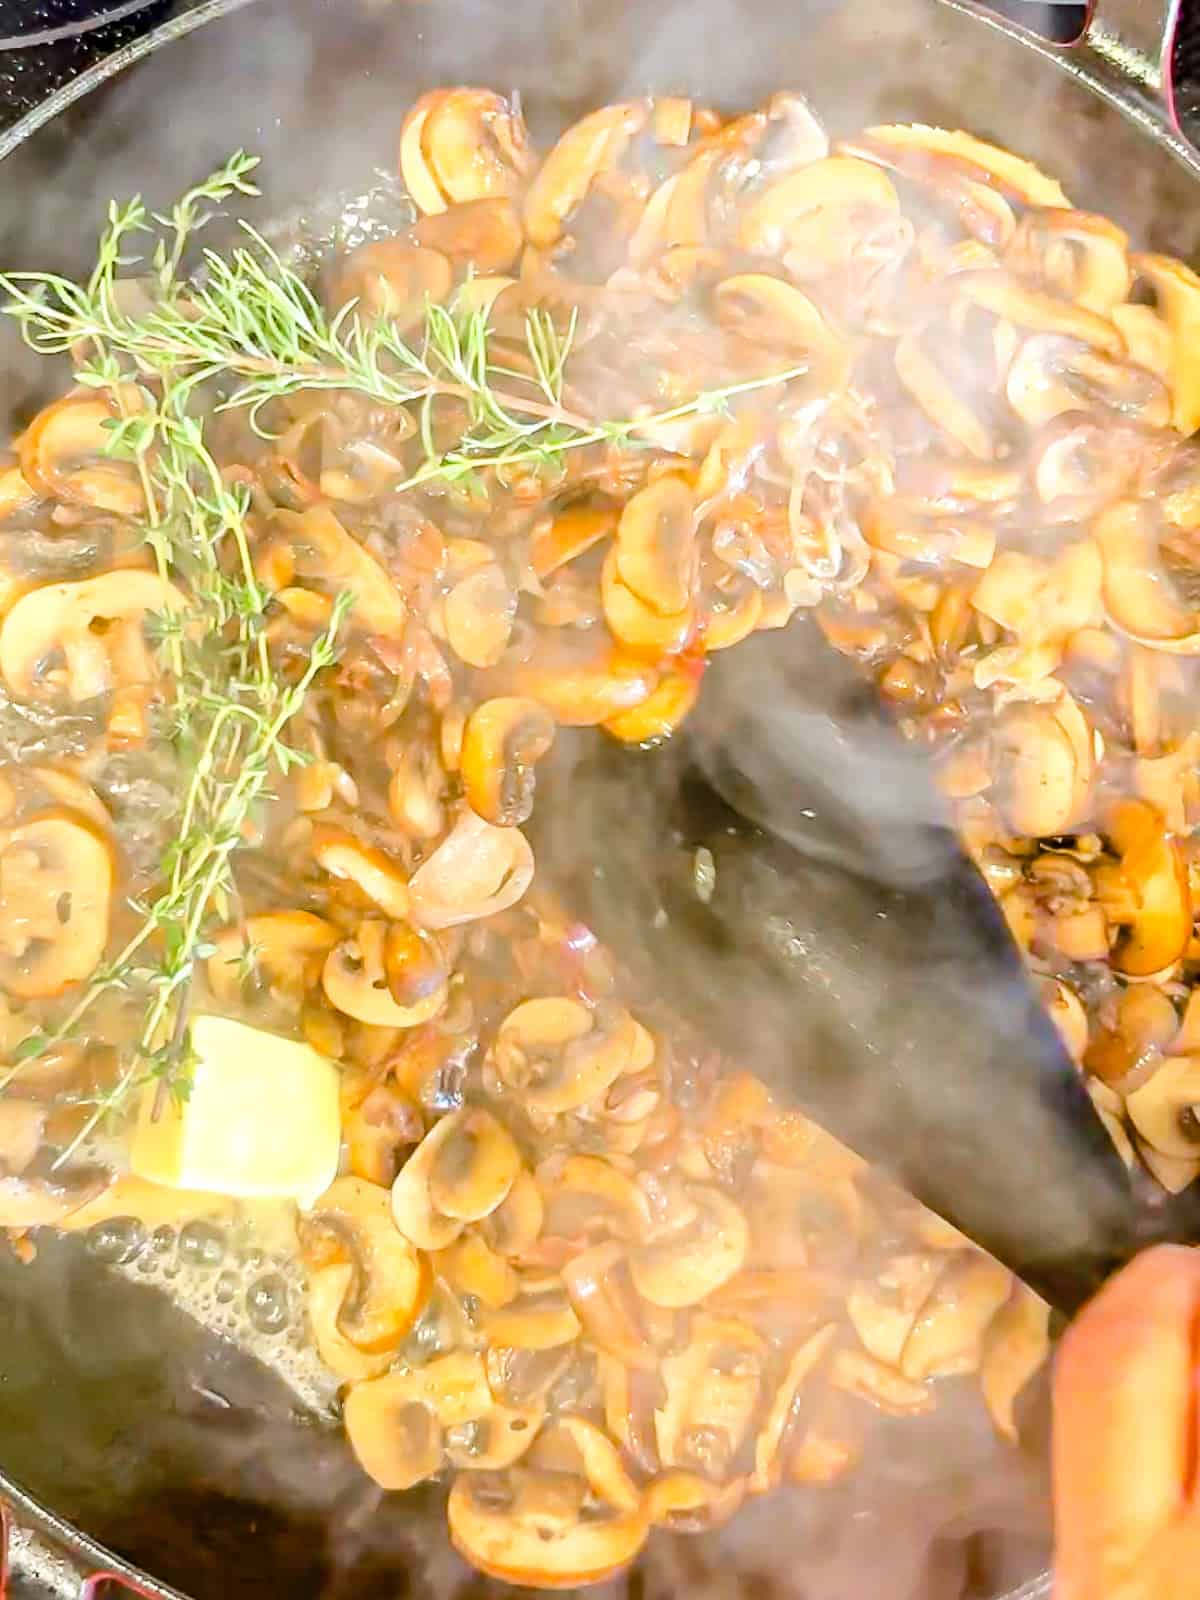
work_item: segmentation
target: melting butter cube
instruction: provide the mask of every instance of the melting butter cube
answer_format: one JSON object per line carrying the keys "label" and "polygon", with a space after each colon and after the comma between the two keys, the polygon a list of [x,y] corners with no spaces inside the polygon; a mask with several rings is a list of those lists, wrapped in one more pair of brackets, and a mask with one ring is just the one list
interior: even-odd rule
{"label": "melting butter cube", "polygon": [[143,1093],[130,1153],[131,1172],[148,1182],[245,1198],[290,1197],[307,1206],[330,1185],[337,1173],[340,1141],[339,1078],[336,1067],[305,1043],[293,1041],[222,1016],[202,1015],[192,1020],[190,1032],[195,1057],[192,1089],[186,1102],[168,1101],[153,1118],[157,1086],[150,1083]]}

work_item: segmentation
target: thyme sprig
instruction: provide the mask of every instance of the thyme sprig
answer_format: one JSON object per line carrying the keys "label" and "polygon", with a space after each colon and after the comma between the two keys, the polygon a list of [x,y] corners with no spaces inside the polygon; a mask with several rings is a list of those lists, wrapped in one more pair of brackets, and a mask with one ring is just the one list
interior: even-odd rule
{"label": "thyme sprig", "polygon": [[[93,1100],[89,1116],[58,1162],[66,1161],[104,1118],[147,1082],[159,1081],[164,1093],[187,1096],[192,1056],[188,1032],[188,995],[197,962],[208,954],[207,932],[213,917],[227,917],[235,892],[232,858],[250,839],[254,809],[267,795],[271,779],[303,758],[286,743],[286,731],[319,673],[333,663],[347,601],[339,599],[299,678],[281,677],[268,653],[264,622],[268,597],[255,576],[246,530],[247,495],[243,486],[227,484],[206,443],[193,374],[165,350],[143,353],[132,373],[126,351],[96,326],[71,345],[78,360],[77,381],[112,395],[116,414],[107,449],[136,469],[144,496],[144,533],[160,574],[180,598],[150,619],[173,693],[164,726],[184,784],[175,837],[165,854],[158,892],[137,910],[140,923],[121,951],[96,972],[67,1014],[55,1026],[26,1038],[0,1081],[1,1088],[50,1047],[73,1036],[99,998],[114,990],[135,992],[146,1001],[143,1023],[135,1043],[126,1050],[112,1086]],[[243,157],[186,195],[161,222],[170,234],[154,250],[155,277],[166,297],[183,292],[176,279],[191,233],[205,222],[209,205],[252,190],[244,179],[250,163]],[[129,209],[113,207],[86,293],[97,306],[114,306]]]}
{"label": "thyme sprig", "polygon": [[[0,282],[28,343],[43,355],[70,352],[82,342],[96,342],[124,356],[136,372],[156,373],[169,366],[175,383],[189,390],[216,380],[227,388],[220,409],[247,408],[257,429],[266,404],[302,390],[350,389],[386,405],[423,407],[424,459],[397,492],[439,479],[455,481],[484,469],[554,461],[565,453],[598,443],[631,444],[643,430],[722,409],[736,396],[787,382],[808,370],[804,364],[699,393],[665,410],[616,420],[590,418],[563,405],[564,372],[578,329],[574,312],[561,330],[544,307],[527,310],[523,335],[532,381],[513,387],[514,372],[495,353],[488,305],[427,305],[418,336],[407,339],[386,316],[365,316],[353,300],[331,316],[310,287],[248,222],[240,222],[246,240],[226,253],[205,249],[197,278],[183,286],[176,279],[202,198],[256,193],[249,177],[256,159],[239,152],[203,186],[179,203],[170,217],[150,216],[140,198],[112,208],[98,268],[85,286],[48,273],[9,273]],[[133,264],[125,252],[154,222],[168,229],[172,243],[157,239],[152,252],[157,293],[149,302],[117,293],[115,264]],[[439,397],[462,401],[468,416],[460,437],[449,450],[436,450],[427,409]]]}
{"label": "thyme sprig", "polygon": [[[204,418],[215,410],[245,409],[253,428],[266,435],[265,407],[300,390],[351,390],[387,406],[414,407],[422,457],[396,491],[468,478],[484,469],[553,463],[569,451],[607,442],[628,447],[657,426],[726,409],[735,396],[788,383],[808,370],[802,365],[699,393],[667,409],[614,421],[584,416],[564,404],[564,379],[578,327],[574,313],[561,328],[546,309],[530,308],[524,321],[525,362],[514,363],[494,349],[489,307],[426,305],[417,337],[407,339],[387,317],[365,315],[353,302],[330,317],[309,285],[243,220],[243,241],[225,253],[204,248],[189,271],[194,236],[228,199],[258,194],[251,177],[258,159],[241,151],[165,213],[150,213],[141,199],[111,203],[94,270],[83,284],[53,273],[17,272],[0,275],[0,289],[32,350],[75,360],[77,382],[110,394],[116,412],[108,449],[136,467],[145,500],[144,531],[159,573],[183,598],[152,620],[173,696],[165,729],[186,782],[175,838],[167,853],[157,897],[138,907],[140,924],[119,954],[96,973],[58,1025],[27,1038],[0,1079],[0,1090],[49,1047],[74,1035],[100,996],[118,990],[145,996],[145,1021],[110,1090],[93,1099],[85,1127],[59,1159],[66,1160],[108,1113],[126,1104],[133,1090],[157,1079],[161,1092],[185,1097],[189,1086],[188,994],[197,963],[209,953],[208,924],[229,915],[236,892],[232,864],[273,776],[303,758],[286,743],[287,729],[317,675],[334,661],[345,605],[339,601],[300,678],[285,682],[270,658],[264,624],[267,597],[255,574],[246,533],[247,490],[226,481],[206,442]],[[459,401],[465,418],[450,449],[436,446],[433,407],[439,398]]]}

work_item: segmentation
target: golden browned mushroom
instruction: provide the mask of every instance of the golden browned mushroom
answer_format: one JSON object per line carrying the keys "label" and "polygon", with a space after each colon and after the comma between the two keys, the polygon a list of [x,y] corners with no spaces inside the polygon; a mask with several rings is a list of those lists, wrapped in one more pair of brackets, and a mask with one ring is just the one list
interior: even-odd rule
{"label": "golden browned mushroom", "polygon": [[431,1408],[410,1397],[406,1374],[356,1383],[345,1399],[342,1414],[348,1440],[362,1469],[382,1488],[392,1491],[404,1491],[436,1475],[443,1463],[443,1431]]}
{"label": "golden browned mushroom", "polygon": [[429,1265],[393,1223],[389,1191],[354,1177],[338,1178],[299,1223],[298,1232],[305,1260],[317,1271],[332,1265],[349,1265],[354,1273],[335,1320],[338,1331],[359,1349],[372,1353],[392,1349],[414,1324],[428,1298],[430,1283]]}
{"label": "golden browned mushroom", "polygon": [[80,814],[65,808],[45,811],[0,832],[0,987],[23,999],[50,998],[90,975],[102,957],[107,942],[115,866],[112,842]]}
{"label": "golden browned mushroom", "polygon": [[400,867],[381,850],[366,843],[347,830],[328,823],[316,822],[312,828],[311,845],[314,862],[333,877],[354,882],[370,902],[387,917],[397,921],[406,918],[409,908],[407,881]]}
{"label": "golden browned mushroom", "polygon": [[445,1453],[449,1464],[461,1470],[479,1472],[493,1472],[508,1468],[527,1454],[536,1443],[546,1413],[542,1406],[509,1407],[496,1403],[486,1416],[450,1425],[445,1431]]}
{"label": "golden browned mushroom", "polygon": [[[399,1003],[393,996],[388,960],[390,926],[380,920],[364,919],[353,937],[343,940],[329,951],[322,972],[322,987],[331,1007],[370,1026],[409,1028],[429,1020],[445,1008],[447,996],[447,974],[434,964],[428,970],[437,974],[432,987],[422,982],[415,986],[416,996],[410,1003]],[[404,993],[403,969],[392,962],[399,986]]]}
{"label": "golden browned mushroom", "polygon": [[520,1153],[510,1134],[488,1111],[469,1107],[445,1120],[452,1125],[450,1132],[439,1145],[428,1170],[429,1197],[435,1209],[443,1215],[467,1222],[482,1220],[504,1202],[521,1167]]}
{"label": "golden browned mushroom", "polygon": [[647,1486],[644,1499],[645,1510],[651,1523],[677,1533],[690,1534],[721,1526],[732,1517],[744,1501],[747,1487],[744,1480],[736,1479],[726,1485],[717,1485],[701,1474],[674,1469],[659,1476]]}
{"label": "golden browned mushroom", "polygon": [[212,993],[223,1005],[234,1006],[242,999],[244,984],[251,970],[262,974],[272,986],[302,983],[309,963],[315,958],[323,958],[338,940],[337,928],[323,918],[304,911],[283,911],[254,915],[241,924],[224,929],[212,939],[213,950],[207,961],[207,980]]}
{"label": "golden browned mushroom", "polygon": [[910,1380],[897,1371],[863,1352],[843,1348],[834,1355],[830,1380],[834,1387],[865,1400],[877,1409],[896,1416],[917,1415],[935,1409],[936,1400],[932,1390],[925,1384]]}
{"label": "golden browned mushroom", "polygon": [[517,1175],[506,1198],[480,1225],[482,1235],[492,1249],[505,1258],[520,1259],[533,1245],[540,1235],[544,1216],[544,1207],[539,1185],[532,1174],[522,1169]]}
{"label": "golden browned mushroom", "polygon": [[646,102],[613,103],[589,114],[568,129],[542,163],[529,186],[524,203],[524,227],[529,240],[538,250],[550,250],[557,244],[576,209],[582,204],[598,174],[617,165],[634,135],[645,125],[649,111]]}
{"label": "golden browned mushroom", "polygon": [[473,667],[486,668],[498,662],[509,642],[517,607],[517,596],[498,563],[486,562],[475,567],[457,582],[446,597],[444,604],[444,624],[447,641],[460,660]]}
{"label": "golden browned mushroom", "polygon": [[764,1341],[741,1321],[699,1312],[692,1319],[688,1343],[680,1352],[663,1357],[660,1370],[665,1396],[654,1412],[654,1429],[658,1455],[663,1466],[698,1471],[719,1482],[727,1478],[760,1405],[767,1348]]}
{"label": "golden browned mushroom", "polygon": [[[275,512],[274,520],[293,552],[296,575],[327,588],[334,594],[347,593],[354,599],[349,615],[351,626],[394,640],[402,637],[407,619],[407,607],[397,587],[373,555],[355,540],[327,505],[318,504],[298,513],[282,509]],[[0,653],[3,646],[3,636],[0,632]]]}
{"label": "golden browned mushroom", "polygon": [[849,379],[850,357],[847,342],[832,326],[827,316],[808,295],[791,283],[763,274],[740,274],[724,279],[715,290],[715,305],[719,321],[746,340],[807,358],[814,389],[826,397],[843,389]]}
{"label": "golden browned mushroom", "polygon": [[[341,1098],[343,1135],[351,1174],[388,1189],[394,1183],[402,1151],[418,1143],[423,1136],[424,1126],[417,1104],[394,1083],[374,1083],[367,1071],[359,1075],[348,1071],[343,1073]],[[356,1076],[366,1081],[355,1084]]]}
{"label": "golden browned mushroom", "polygon": [[804,165],[764,188],[743,210],[737,230],[738,245],[751,252],[776,256],[786,253],[802,267],[807,261],[817,272],[844,259],[855,233],[855,218],[864,213],[894,214],[900,210],[897,193],[889,178],[878,167],[852,157],[835,155]]}
{"label": "golden browned mushroom", "polygon": [[338,1325],[343,1306],[353,1290],[356,1269],[352,1263],[334,1263],[311,1272],[308,1283],[307,1306],[309,1324],[318,1355],[327,1367],[343,1381],[360,1382],[380,1376],[387,1370],[393,1359],[393,1349],[370,1353],[362,1350],[344,1335]]}
{"label": "golden browned mushroom", "polygon": [[655,745],[671,737],[693,709],[700,693],[700,678],[697,672],[679,671],[664,674],[658,685],[640,704],[606,718],[603,723],[604,730],[623,743],[648,747]]}
{"label": "golden browned mushroom", "polygon": [[535,533],[531,543],[530,560],[535,574],[543,580],[615,532],[619,519],[619,508],[613,505],[582,503],[556,513],[544,528]]}
{"label": "golden browned mushroom", "polygon": [[1169,967],[1186,949],[1192,930],[1192,911],[1187,869],[1179,842],[1168,835],[1161,813],[1142,800],[1124,800],[1112,807],[1105,818],[1104,830],[1121,859],[1121,876],[1134,897],[1134,908],[1112,954],[1112,963],[1118,971],[1134,977],[1145,977]]}
{"label": "golden browned mushroom", "polygon": [[934,1254],[912,1254],[890,1258],[873,1280],[856,1283],[847,1299],[847,1312],[862,1344],[872,1356],[890,1366],[898,1366],[906,1342],[922,1307],[946,1265],[946,1257]]}
{"label": "golden browned mushroom", "polygon": [[615,547],[609,550],[602,569],[601,592],[606,622],[615,639],[631,651],[642,652],[653,658],[673,655],[682,650],[694,627],[695,611],[690,606],[677,613],[663,615],[637,596],[620,578],[618,553]]}
{"label": "golden browned mushroom", "polygon": [[782,1469],[780,1457],[785,1433],[794,1413],[798,1396],[806,1380],[824,1357],[837,1333],[836,1324],[827,1324],[808,1337],[793,1354],[768,1408],[764,1422],[755,1441],[755,1462],[748,1486],[753,1493],[765,1493],[778,1484]]}
{"label": "golden browned mushroom", "polygon": [[538,699],[550,710],[559,724],[566,726],[587,726],[603,723],[643,704],[656,686],[658,675],[655,666],[633,653],[614,650],[609,643],[543,639],[531,660],[515,669],[512,686],[520,693]]}
{"label": "golden browned mushroom", "polygon": [[363,315],[392,322],[401,334],[423,321],[429,304],[443,301],[450,291],[453,275],[449,261],[435,249],[415,247],[395,238],[367,243],[356,248],[339,265],[329,287],[329,302],[336,311],[353,302]]}
{"label": "golden browned mushroom", "polygon": [[991,461],[995,454],[995,443],[986,419],[980,415],[969,396],[959,393],[950,378],[944,374],[929,349],[930,339],[910,332],[899,340],[895,349],[895,370],[900,381],[930,421],[943,430],[974,457],[984,461]]}
{"label": "golden browned mushroom", "polygon": [[436,215],[451,205],[513,194],[532,160],[522,119],[502,97],[488,90],[465,87],[432,91],[416,101],[404,119],[400,148],[400,172],[411,197],[422,212]]}
{"label": "golden browned mushroom", "polygon": [[612,1234],[626,1241],[639,1241],[650,1227],[651,1209],[644,1189],[631,1176],[603,1157],[575,1154],[564,1159],[556,1154],[541,1165],[536,1174],[544,1202],[544,1232],[569,1238],[599,1231]]}
{"label": "golden browned mushroom", "polygon": [[[445,211],[424,216],[415,225],[414,234],[421,244],[468,268],[473,275],[469,282],[476,286],[469,298],[475,306],[480,305],[478,285],[487,281],[489,276],[504,273],[512,266],[522,246],[523,234],[518,211],[510,199],[502,197],[485,198],[455,204]],[[503,280],[498,284],[497,293],[509,280]],[[456,302],[460,306],[465,305],[460,295]]]}
{"label": "golden browned mushroom", "polygon": [[983,1338],[994,1316],[1009,1296],[1013,1279],[1005,1268],[979,1252],[952,1259],[938,1277],[931,1292],[923,1304],[903,1348],[899,1366],[905,1377],[916,1380],[959,1375],[976,1370],[981,1360]]}
{"label": "golden browned mushroom", "polygon": [[437,1256],[436,1269],[439,1276],[461,1298],[469,1294],[485,1307],[496,1309],[510,1303],[519,1293],[520,1281],[515,1270],[507,1260],[492,1250],[480,1235],[472,1233],[462,1236]]}
{"label": "golden browned mushroom", "polygon": [[1115,326],[1105,317],[1055,295],[1041,293],[1022,286],[999,267],[959,273],[953,280],[954,290],[969,303],[980,307],[1020,329],[1072,339],[1113,357],[1124,356],[1124,341]]}
{"label": "golden browned mushroom", "polygon": [[544,998],[525,1002],[504,1018],[491,1053],[500,1078],[528,1107],[543,1114],[556,1115],[572,1111],[604,1093],[629,1064],[637,1042],[634,1020],[624,1009],[611,1006],[591,1010],[580,1002],[565,998]]}
{"label": "golden browned mushroom", "polygon": [[611,1355],[628,1367],[654,1371],[657,1361],[657,1355],[648,1337],[639,1300],[630,1276],[625,1248],[613,1240],[572,1255],[562,1269],[563,1280],[572,1305],[585,1335],[595,1347]]}
{"label": "golden browned mushroom", "polygon": [[692,1185],[685,1192],[695,1212],[682,1226],[662,1233],[660,1237],[633,1251],[630,1260],[633,1282],[641,1296],[653,1304],[671,1309],[695,1305],[733,1278],[743,1265],[749,1249],[749,1228],[743,1210],[724,1192],[712,1186]]}
{"label": "golden browned mushroom", "polygon": [[1075,747],[1050,708],[1018,705],[999,719],[991,733],[990,764],[993,780],[991,796],[1013,833],[1034,838],[1065,834],[1075,818],[1078,804],[1079,772]]}
{"label": "golden browned mushroom", "polygon": [[[112,429],[121,414],[94,390],[61,399],[39,412],[19,440],[21,473],[31,488],[40,494],[119,515],[135,517],[144,511],[146,498],[134,463],[115,459],[107,453]],[[132,408],[136,409],[136,389],[125,390]]]}
{"label": "golden browned mushroom", "polygon": [[1172,338],[1173,351],[1170,369],[1171,420],[1175,428],[1185,436],[1191,435],[1200,424],[1200,366],[1195,357],[1197,335],[1200,330],[1200,277],[1181,261],[1161,255],[1135,255],[1133,262],[1137,274],[1151,285],[1157,297],[1160,311]]}
{"label": "golden browned mushroom", "polygon": [[1019,1442],[1013,1407],[1017,1398],[1045,1361],[1049,1351],[1049,1306],[1024,1285],[1016,1282],[1007,1302],[996,1315],[984,1336],[980,1383],[986,1406],[998,1431],[1011,1445]]}
{"label": "golden browned mushroom", "polygon": [[530,1270],[521,1279],[520,1294],[504,1307],[488,1311],[482,1317],[490,1343],[532,1351],[545,1351],[572,1344],[580,1336],[581,1326],[560,1278],[553,1274]]}
{"label": "golden browned mushroom", "polygon": [[986,180],[1025,204],[1040,207],[1066,207],[1070,204],[1059,183],[1028,161],[1007,150],[959,130],[948,130],[921,124],[892,124],[870,126],[863,135],[845,144],[867,158],[896,168],[907,176],[919,178],[927,174],[936,179],[948,169],[971,167],[979,178]]}
{"label": "golden browned mushroom", "polygon": [[633,1560],[646,1540],[650,1524],[643,1508],[619,1512],[610,1507],[584,1517],[587,1481],[562,1472],[534,1472],[516,1466],[502,1479],[492,1480],[475,1473],[461,1473],[453,1484],[448,1505],[449,1530],[454,1547],[480,1571],[513,1584],[543,1588],[568,1588],[598,1582],[619,1572]]}
{"label": "golden browned mushroom", "polygon": [[1006,263],[1021,275],[1038,282],[1089,311],[1107,317],[1127,296],[1132,284],[1127,235],[1109,219],[1099,215],[1060,208],[1041,208],[1025,213],[1005,254]]}
{"label": "golden browned mushroom", "polygon": [[553,718],[538,701],[519,697],[499,697],[485,701],[469,716],[463,736],[461,771],[466,797],[474,812],[496,826],[511,827],[525,822],[532,813],[535,781],[533,768],[552,746],[555,729]]}
{"label": "golden browned mushroom", "polygon": [[1094,536],[1104,561],[1104,606],[1113,625],[1146,646],[1172,653],[1200,654],[1200,618],[1178,599],[1162,562],[1159,546],[1159,528],[1152,504],[1126,499],[1107,509],[1094,523]]}
{"label": "golden browned mushroom", "polygon": [[443,929],[478,920],[512,907],[523,897],[534,876],[533,852],[520,829],[491,825],[469,809],[464,810],[449,835],[413,875],[408,886],[413,920],[427,928]]}
{"label": "golden browned mushroom", "polygon": [[120,686],[150,682],[154,671],[143,645],[140,660],[136,653],[124,652],[119,664],[112,656],[113,639],[123,623],[141,624],[148,613],[179,611],[184,603],[180,592],[154,573],[137,570],[114,570],[79,582],[52,584],[33,589],[17,600],[0,624],[0,669],[12,694],[21,699],[47,698],[63,692],[76,701],[91,699]]}
{"label": "golden browned mushroom", "polygon": [[1154,373],[1128,360],[1119,359],[1083,342],[1055,334],[1035,334],[1025,339],[1009,364],[1005,384],[1005,394],[1014,411],[1029,425],[1040,426],[1067,412],[1088,411],[1099,415],[1139,421],[1153,427],[1164,426],[1170,419],[1170,395],[1164,382]]}
{"label": "golden browned mushroom", "polygon": [[616,539],[617,574],[635,595],[664,616],[675,616],[686,608],[692,597],[695,578],[695,513],[692,493],[681,478],[666,474],[631,497],[621,515]]}
{"label": "golden browned mushroom", "polygon": [[1125,1097],[1125,1111],[1140,1135],[1152,1149],[1168,1157],[1191,1161],[1200,1158],[1200,1058],[1190,1055],[1167,1057],[1155,1067],[1148,1081]]}

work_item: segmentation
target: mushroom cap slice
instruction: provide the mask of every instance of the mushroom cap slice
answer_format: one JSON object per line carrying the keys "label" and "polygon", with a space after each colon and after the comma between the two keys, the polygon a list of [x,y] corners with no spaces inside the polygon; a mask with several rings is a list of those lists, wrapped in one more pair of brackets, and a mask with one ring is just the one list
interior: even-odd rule
{"label": "mushroom cap slice", "polygon": [[618,1007],[601,1007],[594,1011],[576,1000],[550,997],[524,1002],[508,1014],[501,1026],[491,1055],[502,1082],[534,1110],[547,1115],[560,1115],[578,1108],[606,1092],[628,1066],[638,1043],[637,1025],[629,1013]]}
{"label": "mushroom cap slice", "polygon": [[349,1262],[354,1278],[336,1319],[337,1331],[362,1351],[377,1352],[394,1348],[416,1321],[428,1298],[431,1282],[428,1263],[394,1224],[388,1190],[355,1177],[338,1178],[301,1220],[298,1231],[306,1259],[318,1267]]}
{"label": "mushroom cap slice", "polygon": [[0,670],[12,694],[23,699],[44,698],[55,689],[43,679],[45,664],[59,656],[65,659],[66,688],[73,699],[85,699],[109,690],[116,677],[106,649],[102,628],[113,623],[141,621],[147,613],[180,611],[185,599],[174,586],[152,571],[118,569],[85,580],[44,585],[30,591],[17,600],[0,624]]}
{"label": "mushroom cap slice", "polygon": [[510,908],[523,897],[534,876],[533,850],[518,828],[493,825],[466,808],[447,837],[413,875],[408,884],[413,921],[433,929],[443,929],[478,920]]}
{"label": "mushroom cap slice", "polygon": [[694,1219],[674,1236],[641,1246],[629,1257],[633,1282],[639,1294],[652,1304],[674,1310],[695,1305],[723,1286],[741,1270],[749,1251],[749,1226],[744,1212],[728,1195],[714,1186],[689,1185],[686,1195],[698,1210]]}
{"label": "mushroom cap slice", "polygon": [[1183,1160],[1200,1160],[1200,1056],[1185,1055],[1162,1059],[1146,1083],[1125,1097],[1125,1111],[1144,1141],[1163,1155]]}
{"label": "mushroom cap slice", "polygon": [[391,1349],[370,1353],[362,1350],[344,1335],[339,1325],[343,1305],[352,1293],[356,1269],[352,1263],[335,1262],[311,1272],[308,1282],[307,1305],[309,1324],[318,1355],[327,1367],[343,1381],[362,1382],[382,1375],[391,1363],[394,1354]]}
{"label": "mushroom cap slice", "polygon": [[1187,865],[1179,842],[1168,834],[1161,812],[1143,800],[1124,800],[1112,807],[1104,821],[1104,830],[1121,859],[1121,874],[1135,894],[1136,908],[1129,926],[1123,930],[1112,953],[1112,965],[1121,973],[1142,978],[1167,968],[1182,956],[1191,937],[1193,920]]}
{"label": "mushroom cap slice", "polygon": [[343,1403],[343,1420],[349,1442],[361,1467],[380,1487],[390,1491],[404,1491],[437,1474],[443,1461],[443,1429],[431,1409],[413,1397],[407,1374],[385,1376],[354,1385]]}
{"label": "mushroom cap slice", "polygon": [[[374,556],[353,538],[327,504],[316,504],[299,513],[280,508],[273,519],[283,533],[293,553],[296,573],[328,587],[334,592],[349,592],[354,601],[349,617],[351,626],[394,640],[403,636],[409,609],[395,584]],[[0,653],[4,635],[0,632]]]}
{"label": "mushroom cap slice", "polygon": [[983,1337],[994,1316],[1007,1299],[1013,1284],[1012,1275],[1001,1265],[982,1253],[972,1252],[950,1262],[937,1279],[932,1290],[922,1306],[903,1348],[899,1366],[904,1376],[914,1380],[953,1376],[977,1370],[982,1358]]}
{"label": "mushroom cap slice", "polygon": [[113,1182],[113,1172],[101,1166],[90,1164],[67,1168],[60,1173],[44,1176],[27,1173],[0,1175],[0,1227],[21,1229],[45,1226],[60,1227],[75,1213],[95,1199]]}
{"label": "mushroom cap slice", "polygon": [[1042,1365],[1049,1352],[1049,1306],[1023,1284],[1016,1283],[1008,1301],[995,1316],[984,1337],[980,1384],[985,1402],[997,1430],[1006,1441],[1015,1445],[1019,1439],[1013,1410],[1017,1398]]}
{"label": "mushroom cap slice", "polygon": [[550,713],[537,699],[505,696],[485,701],[471,713],[464,730],[460,769],[468,802],[477,814],[493,825],[512,828],[528,820],[533,808],[536,763],[548,752],[555,736],[555,722]]}
{"label": "mushroom cap slice", "polygon": [[79,813],[63,808],[48,810],[0,832],[0,987],[23,999],[51,998],[90,975],[103,955],[108,938],[110,907],[116,874],[112,842]]}
{"label": "mushroom cap slice", "polygon": [[510,1134],[487,1110],[468,1106],[439,1120],[409,1157],[392,1187],[392,1208],[397,1227],[423,1250],[441,1250],[454,1242],[466,1222],[482,1220],[502,1206],[521,1171],[521,1156]]}
{"label": "mushroom cap slice", "polygon": [[411,1028],[430,1020],[444,1009],[447,997],[447,974],[438,972],[439,980],[409,1004],[399,1004],[393,995],[388,967],[388,924],[369,918],[361,924],[356,935],[335,945],[329,952],[322,971],[322,984],[326,998],[335,1009],[372,1027]]}

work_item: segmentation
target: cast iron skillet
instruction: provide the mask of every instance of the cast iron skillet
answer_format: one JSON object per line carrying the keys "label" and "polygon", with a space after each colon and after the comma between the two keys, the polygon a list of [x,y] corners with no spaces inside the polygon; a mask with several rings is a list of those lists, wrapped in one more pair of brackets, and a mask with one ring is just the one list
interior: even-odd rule
{"label": "cast iron skillet", "polygon": [[[926,777],[843,663],[803,626],[734,651],[713,670],[701,710],[677,747],[650,759],[567,746],[542,793],[540,855],[602,935],[615,941],[641,990],[762,1072],[1069,1310],[1146,1239],[1200,1235],[1194,1206],[1133,1194],[1027,985],[988,895],[955,848]],[[754,103],[782,84],[806,91],[835,134],[875,119],[966,125],[1043,161],[1078,202],[1111,213],[1150,247],[1194,256],[1195,162],[1105,52],[1084,52],[1066,74],[1043,47],[941,0],[764,5],[753,0],[567,0],[515,6],[507,0],[257,0],[214,0],[19,128],[6,140],[0,254],[4,266],[84,271],[106,198],[136,190],[161,203],[241,144],[264,155],[264,216],[307,206],[315,194],[361,188],[364,169],[392,164],[399,112],[437,82],[476,81],[519,90],[543,137],[594,103],[647,90],[688,93],[729,107]],[[197,1595],[372,1593],[372,1570],[395,1596],[408,1585],[479,1592],[496,1587],[429,1553],[434,1496],[373,1503],[338,1438],[299,1421],[284,1390],[248,1359],[188,1330],[173,1311],[96,1272],[72,1244],[50,1241],[29,1270],[0,1264],[0,1466],[57,1512],[137,1565]],[[8,411],[19,419],[45,384],[4,329],[0,361]],[[902,1469],[906,1454],[956,1456],[953,1442],[912,1429],[897,1436],[888,1469]],[[716,864],[715,893],[698,900],[693,866],[702,847]],[[578,871],[581,807],[599,873]],[[801,1504],[786,1520],[801,1535],[810,1514]],[[654,1587],[653,1560],[629,1584]]]}

